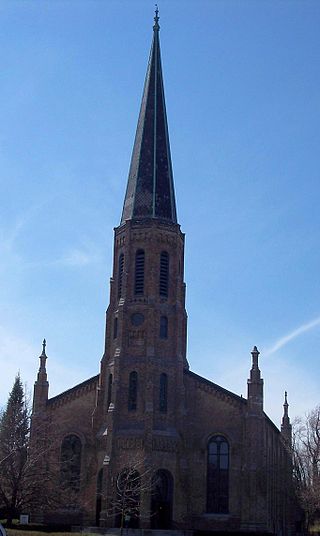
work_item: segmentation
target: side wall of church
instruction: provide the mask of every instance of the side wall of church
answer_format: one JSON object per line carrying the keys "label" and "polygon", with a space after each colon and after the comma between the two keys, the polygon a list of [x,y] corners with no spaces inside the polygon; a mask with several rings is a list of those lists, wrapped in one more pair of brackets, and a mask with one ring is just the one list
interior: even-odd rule
{"label": "side wall of church", "polygon": [[[291,480],[291,467],[290,458],[279,431],[266,415],[262,412],[257,421],[250,416],[247,401],[187,371],[185,375],[185,384],[187,396],[184,432],[185,454],[188,461],[189,471],[187,486],[189,491],[187,508],[191,527],[202,530],[234,530],[270,532],[289,534],[291,529]],[[209,513],[207,506],[208,442],[215,436],[222,436],[227,440],[229,447],[229,486],[228,513]],[[259,451],[255,450],[259,443]]]}
{"label": "side wall of church", "polygon": [[[46,421],[48,441],[47,463],[50,469],[52,483],[59,493],[53,492],[53,508],[47,511],[44,518],[46,522],[75,524],[88,523],[95,523],[96,477],[96,446],[92,430],[92,416],[95,409],[97,381],[93,381],[84,386],[78,386],[70,391],[48,400],[45,413],[43,417]],[[80,446],[79,471],[79,483],[77,491],[65,489],[61,485],[61,473],[63,469],[63,462],[62,447],[64,440],[71,437],[76,438]]]}
{"label": "side wall of church", "polygon": [[[188,486],[189,493],[188,502],[188,508],[193,527],[202,530],[236,530],[240,528],[241,520],[241,471],[243,464],[244,423],[244,412],[246,405],[245,400],[235,396],[230,396],[227,391],[215,387],[207,381],[197,376],[187,372],[185,376],[186,396],[186,415],[184,431],[187,457],[190,470]],[[207,483],[208,441],[215,436],[223,436],[229,444],[229,513],[218,514],[214,513],[207,513]]]}

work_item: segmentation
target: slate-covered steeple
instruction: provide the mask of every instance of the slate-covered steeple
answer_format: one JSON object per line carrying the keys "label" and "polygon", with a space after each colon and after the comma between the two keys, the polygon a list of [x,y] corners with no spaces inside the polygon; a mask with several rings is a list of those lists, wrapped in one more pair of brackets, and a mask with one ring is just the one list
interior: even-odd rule
{"label": "slate-covered steeple", "polygon": [[158,9],[156,9],[153,30],[153,39],[146,76],[142,101],[134,145],[130,167],[127,187],[122,215],[121,224],[130,219],[138,220],[151,218],[162,220],[173,223],[177,223],[172,167],[168,131],[165,103],[161,61],[159,35],[159,22]]}

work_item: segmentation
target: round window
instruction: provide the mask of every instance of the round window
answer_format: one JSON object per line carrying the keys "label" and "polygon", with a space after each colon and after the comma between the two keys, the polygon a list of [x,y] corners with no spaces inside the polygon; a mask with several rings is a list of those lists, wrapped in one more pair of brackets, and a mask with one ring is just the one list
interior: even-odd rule
{"label": "round window", "polygon": [[137,326],[139,326],[143,324],[144,320],[144,315],[141,313],[133,313],[131,317],[131,321],[132,325]]}

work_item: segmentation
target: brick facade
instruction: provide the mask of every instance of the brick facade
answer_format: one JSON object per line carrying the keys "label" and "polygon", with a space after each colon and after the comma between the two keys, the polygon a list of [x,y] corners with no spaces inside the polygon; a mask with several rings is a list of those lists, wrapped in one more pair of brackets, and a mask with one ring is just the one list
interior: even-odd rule
{"label": "brick facade", "polygon": [[[113,270],[106,321],[105,349],[98,375],[56,397],[48,399],[45,346],[40,358],[41,364],[34,391],[33,438],[35,442],[38,424],[44,421],[53,438],[45,461],[52,472],[52,486],[58,489],[61,484],[62,443],[68,436],[71,451],[81,445],[81,460],[79,468],[72,466],[70,470],[80,480],[67,501],[58,507],[44,509],[42,516],[48,520],[110,527],[120,522],[114,508],[116,494],[115,483],[120,472],[138,463],[142,481],[151,473],[161,475],[168,488],[156,497],[153,486],[141,486],[139,515],[133,522],[141,527],[194,529],[227,532],[251,532],[287,534],[292,533],[290,456],[287,449],[290,438],[290,424],[287,417],[282,434],[263,412],[263,383],[258,365],[258,350],[252,350],[252,367],[248,384],[248,399],[240,397],[190,371],[186,356],[187,315],[185,307],[184,258],[184,237],[176,220],[171,164],[163,91],[158,32],[158,19],[156,13],[153,42],[124,208],[125,217],[115,230]],[[217,487],[209,498],[208,487]],[[210,442],[212,446],[211,458],[207,455]],[[209,471],[215,476],[209,485]]]}

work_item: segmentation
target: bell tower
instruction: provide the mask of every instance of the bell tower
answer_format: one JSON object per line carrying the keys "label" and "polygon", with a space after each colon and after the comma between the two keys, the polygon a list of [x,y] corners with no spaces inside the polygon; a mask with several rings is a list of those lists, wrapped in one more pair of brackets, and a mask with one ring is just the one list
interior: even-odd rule
{"label": "bell tower", "polygon": [[[153,30],[153,39],[151,48],[120,225],[114,230],[114,255],[109,304],[106,317],[105,351],[101,362],[100,385],[96,415],[98,422],[97,432],[102,437],[105,465],[107,494],[110,498],[115,492],[112,486],[116,476],[122,469],[138,462],[147,470],[152,466],[152,471],[163,470],[176,474],[178,445],[181,440],[181,431],[184,412],[184,393],[183,372],[188,366],[186,358],[186,325],[184,269],[184,236],[177,221],[173,178],[162,73],[159,36],[159,17],[156,9]],[[141,507],[145,520],[151,507],[151,493],[144,493]],[[102,522],[108,525],[106,504]],[[149,521],[145,521],[143,526],[148,526]]]}

